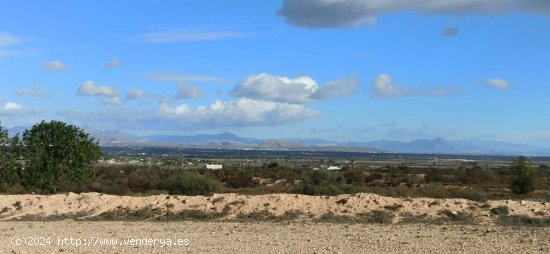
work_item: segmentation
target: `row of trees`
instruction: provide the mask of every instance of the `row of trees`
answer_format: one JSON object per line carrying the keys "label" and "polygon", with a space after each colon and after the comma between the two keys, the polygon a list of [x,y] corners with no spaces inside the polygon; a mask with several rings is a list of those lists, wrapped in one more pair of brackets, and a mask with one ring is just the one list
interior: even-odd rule
{"label": "row of trees", "polygon": [[20,135],[10,138],[7,131],[0,126],[0,191],[10,185],[19,184],[30,192],[55,193],[59,181],[81,182],[94,175],[91,167],[91,163],[101,158],[102,154],[98,143],[84,131],[75,126],[58,121],[46,122],[42,121]]}

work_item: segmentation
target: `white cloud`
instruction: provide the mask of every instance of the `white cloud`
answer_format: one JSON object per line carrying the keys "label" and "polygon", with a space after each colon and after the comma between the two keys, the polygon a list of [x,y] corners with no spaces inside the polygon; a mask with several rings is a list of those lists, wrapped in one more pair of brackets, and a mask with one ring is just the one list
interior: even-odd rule
{"label": "white cloud", "polygon": [[200,41],[212,41],[230,38],[239,38],[251,36],[251,34],[247,33],[228,31],[202,31],[180,30],[168,30],[162,32],[152,33],[148,33],[141,35],[141,38],[146,41],[152,43],[175,43],[179,42]]}
{"label": "white cloud", "polygon": [[508,81],[501,79],[495,78],[491,78],[486,81],[486,84],[494,88],[502,90],[505,90],[511,87],[511,85]]}
{"label": "white cloud", "polygon": [[23,108],[22,105],[12,102],[6,102],[2,108],[2,109],[7,111],[12,110],[18,110]]}
{"label": "white cloud", "polygon": [[302,76],[292,79],[287,77],[271,75],[271,74],[262,73],[260,74],[252,75],[248,77],[233,89],[232,94],[236,96],[269,101],[291,103],[298,103],[302,104],[311,101],[310,96],[318,90],[318,84],[311,78],[306,76]]}
{"label": "white cloud", "polygon": [[118,105],[122,104],[122,100],[119,96],[119,89],[114,87],[104,85],[98,86],[92,81],[85,81],[82,85],[78,87],[77,92],[78,95],[87,96],[97,96],[104,97],[99,102],[104,105]]}
{"label": "white cloud", "polygon": [[404,96],[409,94],[410,93],[403,88],[398,86],[397,86],[392,83],[391,76],[390,76],[386,74],[381,74],[374,80],[372,88],[376,96],[383,97],[395,97]]}
{"label": "white cloud", "polygon": [[104,96],[110,98],[118,97],[119,93],[118,89],[113,87],[104,85],[98,86],[92,81],[85,81],[78,89],[78,95],[89,96]]}
{"label": "white cloud", "polygon": [[22,42],[22,39],[18,37],[3,33],[0,33],[0,48],[4,47],[8,47],[16,45]]}
{"label": "white cloud", "polygon": [[44,91],[42,86],[40,85],[36,85],[31,88],[26,88],[26,87],[16,90],[15,95],[18,96],[22,96],[41,97],[50,97],[55,96],[51,93],[49,93]]}
{"label": "white cloud", "polygon": [[302,121],[317,116],[319,112],[311,109],[305,108],[304,105],[281,103],[242,98],[235,101],[222,102],[218,100],[208,106],[200,106],[194,111],[184,104],[174,108],[170,107],[165,104],[162,105],[157,112],[160,117],[175,117],[188,122],[199,124],[222,126],[235,126],[262,125],[283,124]]}
{"label": "white cloud", "polygon": [[40,109],[26,109],[20,104],[13,102],[6,102],[2,105],[0,105],[0,116],[5,116],[9,117],[22,116],[38,114],[39,114],[43,111]]}
{"label": "white cloud", "polygon": [[520,12],[550,14],[550,1],[544,0],[285,0],[282,7],[278,12],[278,15],[283,16],[288,23],[299,26],[313,28],[320,28],[351,27],[356,26],[362,23],[374,23],[376,16],[387,13],[396,12],[415,12],[430,15],[446,14],[461,15],[472,13],[491,15],[514,12]]}
{"label": "white cloud", "polygon": [[133,99],[131,100],[140,99],[145,98],[147,94],[142,90],[133,88],[130,88],[126,96],[127,99]]}
{"label": "white cloud", "polygon": [[65,65],[59,61],[46,61],[48,62],[43,62],[42,65],[43,68],[48,71],[52,71],[56,72],[65,71],[66,69]]}
{"label": "white cloud", "polygon": [[177,87],[177,92],[175,98],[175,99],[179,100],[180,99],[195,99],[204,96],[204,94],[203,90],[199,87],[183,83],[180,83]]}
{"label": "white cloud", "polygon": [[114,57],[110,62],[105,65],[105,68],[112,69],[119,67],[121,63],[120,62],[119,58]]}
{"label": "white cloud", "polygon": [[329,82],[322,86],[315,93],[311,95],[311,98],[317,100],[322,100],[352,95],[357,91],[359,84],[358,80],[355,78],[348,78]]}
{"label": "white cloud", "polygon": [[110,97],[106,98],[103,98],[100,102],[105,105],[118,105],[122,104],[122,101],[120,97]]}
{"label": "white cloud", "polygon": [[231,92],[234,96],[268,101],[288,103],[301,104],[319,100],[324,100],[344,96],[353,95],[357,90],[358,86],[358,82],[356,78],[350,78],[331,81],[319,87],[315,80],[307,76],[301,76],[293,79],[288,77],[272,75],[266,73],[262,73],[249,76],[243,81],[238,84]]}
{"label": "white cloud", "polygon": [[446,87],[435,87],[429,88],[423,87],[419,87],[412,89],[405,88],[394,84],[390,75],[386,74],[380,74],[373,82],[372,86],[372,90],[375,96],[380,97],[385,97],[389,98],[391,97],[414,96],[445,96],[454,94],[462,92],[462,88]]}
{"label": "white cloud", "polygon": [[199,128],[203,130],[208,128],[213,129],[220,127],[265,126],[281,125],[304,121],[319,116],[319,111],[307,108],[303,105],[271,102],[242,98],[237,100],[224,102],[216,101],[210,105],[198,107],[194,109],[185,104],[173,106],[163,103],[154,111],[147,111],[116,109],[87,112],[79,112],[72,110],[57,112],[68,120],[77,122],[81,124],[94,123],[94,125],[102,128],[162,130],[177,130]]}

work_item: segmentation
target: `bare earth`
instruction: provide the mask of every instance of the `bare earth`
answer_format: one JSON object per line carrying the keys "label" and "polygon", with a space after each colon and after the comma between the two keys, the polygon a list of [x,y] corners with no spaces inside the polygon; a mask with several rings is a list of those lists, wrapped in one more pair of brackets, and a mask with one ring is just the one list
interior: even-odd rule
{"label": "bare earth", "polygon": [[[383,197],[373,194],[342,195],[331,197],[278,194],[252,196],[233,194],[217,194],[209,197],[199,196],[171,196],[163,195],[143,197],[114,196],[95,193],[74,194],[74,193],[47,196],[39,195],[0,195],[0,253],[181,253],[387,253],[435,252],[440,253],[460,252],[473,253],[550,253],[550,227],[504,227],[495,224],[495,216],[490,214],[490,209],[499,206],[509,206],[510,214],[545,219],[550,215],[550,204],[546,202],[504,200],[481,202],[459,199],[431,199],[425,198],[407,199]],[[329,223],[315,223],[316,219],[328,213],[352,217],[377,210],[391,211],[393,224]],[[472,215],[474,225],[403,224],[398,222],[407,217],[437,218],[445,215],[467,213]],[[255,214],[284,217],[290,210],[297,216],[281,222],[226,222],[244,215]],[[153,221],[168,215],[187,214],[190,210],[202,214],[217,214],[208,221],[175,221],[165,222]],[[136,222],[104,221],[85,221],[111,214],[130,214],[137,211],[147,211],[136,214]],[[114,246],[104,246],[115,242]],[[38,221],[43,219],[57,221]]]}
{"label": "bare earth", "polygon": [[[550,253],[550,228],[513,228],[489,226],[465,226],[451,225],[443,226],[418,224],[394,225],[336,224],[320,224],[303,222],[297,223],[276,223],[188,222],[90,222],[57,221],[53,222],[0,222],[0,253],[189,253],[430,253]],[[59,246],[58,237],[71,237],[82,240],[97,237],[105,239],[116,238],[120,240],[124,238],[188,239],[189,246],[99,246]],[[13,237],[29,237],[27,236],[52,237],[52,245],[40,246],[15,246],[10,243]]]}

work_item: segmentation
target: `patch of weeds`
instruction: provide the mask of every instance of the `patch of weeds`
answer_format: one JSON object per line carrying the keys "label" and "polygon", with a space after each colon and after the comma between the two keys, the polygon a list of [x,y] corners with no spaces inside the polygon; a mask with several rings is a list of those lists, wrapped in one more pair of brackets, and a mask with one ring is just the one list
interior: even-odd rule
{"label": "patch of weeds", "polygon": [[2,214],[9,211],[10,210],[12,210],[8,207],[4,207],[4,209],[3,207],[1,211],[0,209],[0,214]]}
{"label": "patch of weeds", "polygon": [[447,216],[447,217],[450,221],[450,222],[458,224],[473,224],[474,220],[472,214],[464,212],[454,212],[449,210],[445,210],[440,213],[441,214]]}
{"label": "patch of weeds", "polygon": [[19,217],[13,220],[20,221],[51,221],[74,220],[83,220],[85,217],[90,215],[90,213],[84,212],[78,212],[80,213],[76,213],[57,215],[43,216],[38,214],[26,215]]}
{"label": "patch of weeds", "polygon": [[491,214],[494,215],[499,216],[503,215],[505,216],[509,214],[509,207],[507,206],[497,206],[499,207],[492,208],[490,211]]}
{"label": "patch of weeds", "polygon": [[131,221],[148,220],[153,219],[161,214],[162,210],[158,208],[153,208],[150,206],[137,210],[133,211],[128,208],[119,207],[115,210],[108,211],[104,212],[99,215],[89,218],[89,220],[110,221]]}
{"label": "patch of weeds", "polygon": [[338,204],[343,205],[348,203],[348,200],[346,199],[341,199],[337,201],[336,200],[336,204]]}
{"label": "patch of weeds", "polygon": [[14,206],[16,210],[20,210],[22,209],[22,205],[21,201],[17,201],[13,204],[11,205]]}
{"label": "patch of weeds", "polygon": [[483,203],[485,204],[479,205],[479,208],[486,209],[491,208],[491,205],[487,203]]}
{"label": "patch of weeds", "polygon": [[170,211],[166,212],[166,214],[162,216],[157,217],[156,220],[163,221],[169,221],[190,220],[198,220],[203,221],[216,220],[224,216],[220,213],[210,212],[206,212],[199,210],[183,210],[176,213]]}
{"label": "patch of weeds", "polygon": [[328,223],[352,223],[354,219],[352,218],[354,217],[343,215],[337,215],[331,212],[324,214],[318,218],[314,220],[315,222]]}
{"label": "patch of weeds", "polygon": [[401,204],[394,204],[392,205],[388,205],[384,206],[384,209],[389,210],[395,212],[402,208],[404,206]]}
{"label": "patch of weeds", "polygon": [[511,215],[509,216],[500,216],[497,221],[497,224],[505,226],[520,226],[541,227],[549,227],[550,225],[550,218],[534,218],[526,216],[518,215]]}
{"label": "patch of weeds", "polygon": [[357,222],[366,223],[374,223],[387,224],[391,223],[394,216],[393,214],[387,211],[383,210],[374,210],[374,211],[367,213],[358,214],[357,218],[356,219]]}
{"label": "patch of weeds", "polygon": [[254,212],[250,213],[239,213],[236,218],[232,221],[242,222],[246,222],[267,221],[273,221],[277,219],[278,218],[274,215],[270,214],[267,210],[263,210],[263,211]]}
{"label": "patch of weeds", "polygon": [[401,220],[398,222],[401,224],[426,224],[441,225],[445,224],[446,220],[440,217],[433,218],[427,217],[429,216],[417,215],[411,215],[407,216],[403,216]]}
{"label": "patch of weeds", "polygon": [[289,210],[291,211],[286,211],[282,216],[278,216],[277,219],[277,220],[282,221],[296,220],[304,216],[305,215],[302,211],[298,210]]}

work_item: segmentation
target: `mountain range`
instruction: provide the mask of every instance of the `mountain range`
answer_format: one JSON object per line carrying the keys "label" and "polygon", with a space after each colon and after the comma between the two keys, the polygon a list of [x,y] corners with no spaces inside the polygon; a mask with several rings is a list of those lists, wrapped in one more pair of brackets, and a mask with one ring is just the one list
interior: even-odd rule
{"label": "mountain range", "polygon": [[[385,152],[433,154],[468,154],[491,155],[517,155],[550,156],[550,149],[495,141],[479,140],[448,140],[440,138],[428,139],[419,139],[408,141],[401,141],[381,140],[366,142],[349,142],[333,141],[325,139],[304,139],[300,138],[280,139],[262,139],[241,137],[229,132],[214,134],[203,134],[186,136],[182,135],[156,135],[140,136],[118,130],[112,130],[104,131],[88,127],[83,128],[92,136],[99,140],[101,145],[105,146],[126,145],[179,145],[194,148],[252,149],[271,150],[329,151],[360,152],[374,153]],[[7,130],[11,136],[22,132],[27,128],[18,126]]]}

